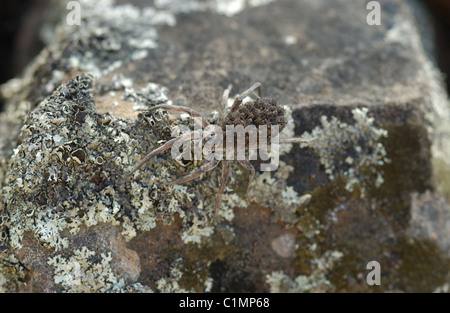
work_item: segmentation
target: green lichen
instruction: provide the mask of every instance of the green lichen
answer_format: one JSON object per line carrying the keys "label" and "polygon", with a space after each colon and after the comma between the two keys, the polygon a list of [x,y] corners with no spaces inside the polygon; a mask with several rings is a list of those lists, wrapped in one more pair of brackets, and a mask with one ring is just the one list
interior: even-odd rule
{"label": "green lichen", "polygon": [[181,288],[178,281],[182,276],[181,264],[182,260],[183,259],[179,258],[174,261],[175,264],[172,265],[169,276],[167,277],[162,278],[157,281],[156,282],[156,288],[157,288],[159,292],[166,293],[184,293],[189,291],[187,289]]}
{"label": "green lichen", "polygon": [[398,267],[398,272],[393,275],[392,280],[395,281],[397,289],[407,292],[432,292],[435,287],[444,284],[446,281],[450,260],[444,256],[441,249],[432,241],[424,239],[420,240],[415,240],[411,239],[406,241],[401,240],[391,249],[403,263]]}
{"label": "green lichen", "polygon": [[295,267],[297,271],[313,276],[314,268],[313,260],[320,258],[321,255],[326,253],[330,249],[336,249],[340,250],[340,247],[326,245],[327,235],[327,231],[325,223],[327,215],[332,209],[340,206],[345,198],[359,197],[358,190],[351,193],[345,189],[345,182],[342,177],[338,177],[325,186],[317,188],[311,193],[311,197],[308,203],[304,206],[298,207],[297,213],[299,217],[296,225],[300,232],[297,236],[297,247],[296,252]]}

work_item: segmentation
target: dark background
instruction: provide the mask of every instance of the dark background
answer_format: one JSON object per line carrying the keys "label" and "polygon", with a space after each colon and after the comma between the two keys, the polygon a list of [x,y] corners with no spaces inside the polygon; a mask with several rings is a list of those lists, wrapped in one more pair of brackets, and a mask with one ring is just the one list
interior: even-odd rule
{"label": "dark background", "polygon": [[43,43],[40,41],[38,32],[43,18],[43,13],[49,2],[48,0],[2,0],[0,3],[0,84],[11,78],[21,74],[22,71],[32,58],[37,55],[43,47]]}
{"label": "dark background", "polygon": [[[0,84],[8,80],[21,74],[26,65],[35,57],[44,46],[39,35],[39,30],[42,25],[44,18],[44,13],[51,3],[49,0],[0,0]],[[445,74],[446,78],[447,90],[450,90],[450,79],[448,79],[450,72],[450,0],[422,0],[433,16],[435,29],[436,49],[436,59],[441,70]],[[0,111],[2,107],[2,100],[0,97]]]}

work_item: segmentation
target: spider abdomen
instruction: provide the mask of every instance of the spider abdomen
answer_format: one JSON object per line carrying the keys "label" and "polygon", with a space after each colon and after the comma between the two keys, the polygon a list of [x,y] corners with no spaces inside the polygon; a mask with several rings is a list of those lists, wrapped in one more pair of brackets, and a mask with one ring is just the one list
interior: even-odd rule
{"label": "spider abdomen", "polygon": [[278,105],[275,100],[259,98],[259,99],[246,103],[240,107],[235,111],[228,114],[220,125],[224,132],[227,125],[235,125],[233,126],[241,125],[245,127],[249,125],[254,125],[258,127],[265,124],[269,133],[272,126],[279,125],[279,133],[283,130],[287,123],[285,116],[285,109]]}

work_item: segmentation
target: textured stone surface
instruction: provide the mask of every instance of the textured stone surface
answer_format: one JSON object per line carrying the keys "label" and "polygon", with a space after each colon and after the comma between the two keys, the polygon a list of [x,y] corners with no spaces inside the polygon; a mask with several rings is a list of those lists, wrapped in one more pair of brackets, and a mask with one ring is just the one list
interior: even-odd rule
{"label": "textured stone surface", "polygon": [[[429,47],[422,40],[430,30],[420,28],[415,16],[425,17],[415,2],[381,1],[381,26],[368,26],[366,2],[356,1],[303,1],[286,0],[270,1],[244,1],[153,1],[152,7],[139,1],[125,5],[104,1],[81,1],[82,25],[69,27],[63,19],[54,39],[22,76],[0,87],[7,108],[0,116],[0,210],[2,214],[0,268],[1,291],[157,291],[166,292],[193,291],[296,292],[319,291],[448,291],[449,246],[447,241],[450,193],[449,134],[449,105],[440,76],[427,53]],[[153,159],[129,179],[124,175],[151,150],[170,138],[171,127],[178,124],[192,125],[192,121],[174,114],[145,113],[146,108],[161,103],[191,106],[213,121],[224,89],[232,83],[231,98],[257,81],[263,82],[263,95],[272,97],[286,108],[288,124],[283,134],[288,137],[317,137],[316,143],[282,148],[280,167],[276,172],[257,172],[250,191],[251,203],[246,203],[247,171],[234,164],[216,225],[210,225],[220,174],[218,169],[184,185],[165,186],[161,185],[199,167],[194,161],[181,166],[166,153]],[[366,285],[367,262],[377,260],[382,266],[382,286]]]}

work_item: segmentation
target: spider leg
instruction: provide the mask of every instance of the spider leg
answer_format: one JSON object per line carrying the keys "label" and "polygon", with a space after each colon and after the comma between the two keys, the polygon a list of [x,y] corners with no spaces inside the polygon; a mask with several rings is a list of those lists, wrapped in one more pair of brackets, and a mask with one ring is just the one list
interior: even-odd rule
{"label": "spider leg", "polygon": [[215,207],[215,211],[213,219],[213,223],[215,224],[216,219],[220,206],[222,199],[223,194],[226,186],[229,175],[230,163],[229,161],[223,160],[222,168],[221,181],[216,200]]}
{"label": "spider leg", "polygon": [[203,127],[207,127],[208,123],[205,118],[204,120],[202,116],[202,115],[196,111],[190,108],[182,106],[179,106],[167,104],[160,104],[162,105],[157,105],[149,108],[149,112],[158,109],[162,109],[171,110],[179,112],[184,112],[189,114],[193,117],[195,122]]}
{"label": "spider leg", "polygon": [[247,197],[247,202],[250,203],[250,201],[249,192],[252,181],[255,175],[255,170],[251,163],[249,161],[245,160],[238,160],[239,164],[248,170],[249,172],[248,184],[246,193]]}
{"label": "spider leg", "polygon": [[226,105],[227,105],[228,97],[232,87],[231,83],[224,91],[221,101],[220,105],[219,118],[222,122],[225,117]]}
{"label": "spider leg", "polygon": [[238,109],[238,108],[244,99],[245,98],[249,95],[256,89],[257,89],[258,93],[258,97],[261,97],[261,83],[259,82],[254,83],[251,87],[240,94],[235,100],[231,108],[230,112],[233,112]]}
{"label": "spider leg", "polygon": [[168,185],[179,184],[187,182],[193,180],[197,178],[204,173],[212,170],[217,166],[220,161],[221,160],[217,160],[213,159],[212,161],[207,163],[203,165],[197,170],[189,174],[170,182],[162,184],[164,185]]}
{"label": "spider leg", "polygon": [[171,139],[161,146],[155,149],[145,156],[145,157],[139,164],[135,166],[133,170],[126,175],[130,176],[140,168],[148,161],[153,157],[162,153],[171,148],[177,141],[184,142],[191,139],[192,135],[193,135],[197,132],[195,131],[189,131],[178,137]]}

